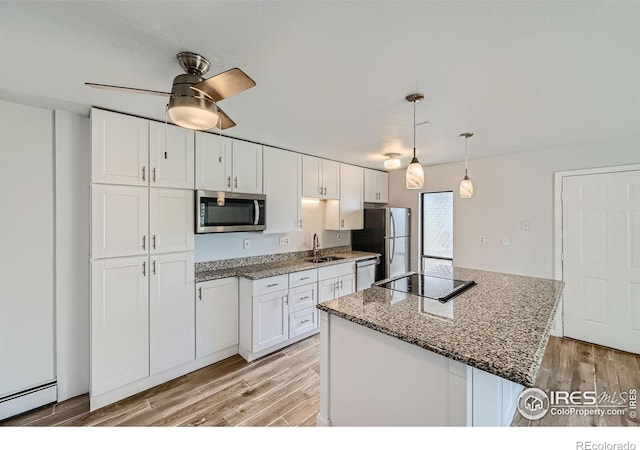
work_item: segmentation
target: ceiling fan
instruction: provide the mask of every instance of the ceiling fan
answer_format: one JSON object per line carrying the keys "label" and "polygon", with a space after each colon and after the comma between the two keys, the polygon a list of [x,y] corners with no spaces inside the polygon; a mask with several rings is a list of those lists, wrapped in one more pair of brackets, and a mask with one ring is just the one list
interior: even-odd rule
{"label": "ceiling fan", "polygon": [[171,92],[166,92],[85,82],[90,87],[170,97],[167,111],[172,121],[182,127],[198,130],[207,130],[217,126],[220,130],[236,126],[235,122],[217,106],[217,102],[253,87],[257,84],[239,68],[234,68],[221,73],[207,79],[203,78],[210,66],[210,62],[201,55],[190,52],[182,52],[177,54],[178,63],[186,73],[180,74],[174,78]]}

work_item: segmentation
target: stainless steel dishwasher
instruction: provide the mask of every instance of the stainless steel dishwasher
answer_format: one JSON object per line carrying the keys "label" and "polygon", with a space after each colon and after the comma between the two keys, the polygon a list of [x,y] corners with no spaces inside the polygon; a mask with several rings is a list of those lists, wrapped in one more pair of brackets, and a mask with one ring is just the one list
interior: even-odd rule
{"label": "stainless steel dishwasher", "polygon": [[375,281],[376,265],[380,263],[379,257],[372,258],[356,261],[356,290],[359,291],[369,288]]}

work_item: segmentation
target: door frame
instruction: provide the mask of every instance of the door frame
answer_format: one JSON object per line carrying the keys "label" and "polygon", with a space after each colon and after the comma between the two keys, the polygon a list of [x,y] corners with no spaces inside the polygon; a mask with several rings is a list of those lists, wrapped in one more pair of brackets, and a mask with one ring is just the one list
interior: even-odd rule
{"label": "door frame", "polygon": [[[565,177],[633,171],[640,170],[640,164],[625,165],[593,168],[554,172],[554,273],[554,279],[564,281],[563,274],[563,255],[562,251],[563,245],[563,226],[562,217],[563,213],[562,190],[563,180]],[[556,316],[552,334],[560,337],[564,337],[564,319],[563,296],[561,296]]]}

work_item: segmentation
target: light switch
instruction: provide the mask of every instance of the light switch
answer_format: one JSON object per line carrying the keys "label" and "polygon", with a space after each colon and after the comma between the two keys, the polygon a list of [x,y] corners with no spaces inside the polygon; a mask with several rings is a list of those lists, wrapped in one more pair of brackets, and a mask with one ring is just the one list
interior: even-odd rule
{"label": "light switch", "polygon": [[486,237],[484,236],[480,236],[479,241],[481,244],[485,244],[486,242]]}

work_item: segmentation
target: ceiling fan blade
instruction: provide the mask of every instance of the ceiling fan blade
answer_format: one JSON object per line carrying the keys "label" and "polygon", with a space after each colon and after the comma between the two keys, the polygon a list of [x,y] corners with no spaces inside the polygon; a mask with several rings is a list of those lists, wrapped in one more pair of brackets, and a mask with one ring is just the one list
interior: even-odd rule
{"label": "ceiling fan blade", "polygon": [[219,123],[219,127],[217,126],[218,128],[222,130],[236,126],[236,124],[223,110],[218,107],[218,111],[220,115]]}
{"label": "ceiling fan blade", "polygon": [[101,89],[122,91],[129,92],[147,94],[169,97],[173,94],[159,91],[142,89],[125,87],[110,85],[93,83],[85,82],[85,85],[95,88]]}
{"label": "ceiling fan blade", "polygon": [[191,88],[203,93],[211,98],[215,103],[250,88],[254,87],[257,84],[241,70],[238,68],[234,68],[227,71],[223,72],[195,85],[191,86]]}

